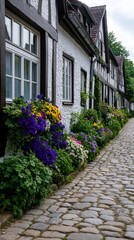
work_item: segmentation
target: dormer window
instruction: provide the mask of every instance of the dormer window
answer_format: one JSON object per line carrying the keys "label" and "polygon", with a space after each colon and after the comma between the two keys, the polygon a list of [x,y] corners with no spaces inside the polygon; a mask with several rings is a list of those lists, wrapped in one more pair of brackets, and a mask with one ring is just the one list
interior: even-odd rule
{"label": "dormer window", "polygon": [[89,24],[86,22],[85,23],[85,27],[88,33],[89,32],[90,32]]}
{"label": "dormer window", "polygon": [[84,19],[82,14],[80,10],[78,8],[77,13],[79,18],[82,23],[84,23]]}

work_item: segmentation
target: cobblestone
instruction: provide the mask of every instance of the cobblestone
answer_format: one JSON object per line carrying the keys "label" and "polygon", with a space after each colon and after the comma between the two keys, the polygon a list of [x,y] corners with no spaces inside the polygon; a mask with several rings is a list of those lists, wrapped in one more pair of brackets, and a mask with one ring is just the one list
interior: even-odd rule
{"label": "cobblestone", "polygon": [[7,229],[3,229],[0,236],[0,240],[64,240],[62,239],[71,240],[127,240],[134,239],[134,129],[134,119],[130,119],[128,123],[124,127],[120,133],[119,136],[109,143],[96,159],[95,161],[88,165],[84,171],[79,173],[73,181],[65,186],[62,186],[61,189],[56,192],[40,206],[27,212],[25,216],[21,220],[17,220],[13,223]]}

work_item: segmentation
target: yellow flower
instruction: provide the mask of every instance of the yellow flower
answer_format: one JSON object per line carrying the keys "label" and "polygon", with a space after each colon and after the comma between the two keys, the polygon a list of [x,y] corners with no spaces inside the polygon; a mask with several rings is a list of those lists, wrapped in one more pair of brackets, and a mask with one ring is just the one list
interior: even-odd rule
{"label": "yellow flower", "polygon": [[97,123],[94,123],[93,126],[97,126]]}

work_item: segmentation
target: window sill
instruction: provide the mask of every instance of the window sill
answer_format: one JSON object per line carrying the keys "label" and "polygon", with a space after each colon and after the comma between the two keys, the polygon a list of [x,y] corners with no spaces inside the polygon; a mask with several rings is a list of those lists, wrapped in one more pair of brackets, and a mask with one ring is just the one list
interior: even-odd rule
{"label": "window sill", "polygon": [[72,106],[73,104],[74,103],[70,102],[63,101],[62,103],[63,105]]}

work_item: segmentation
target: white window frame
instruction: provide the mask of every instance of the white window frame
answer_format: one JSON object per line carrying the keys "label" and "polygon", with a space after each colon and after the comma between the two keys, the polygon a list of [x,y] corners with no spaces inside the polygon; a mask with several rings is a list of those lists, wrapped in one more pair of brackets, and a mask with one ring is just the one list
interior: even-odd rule
{"label": "white window frame", "polygon": [[63,55],[63,77],[62,75],[63,79],[63,102],[67,102],[72,103],[73,98],[72,94],[73,96],[73,61],[68,58],[67,57]]}
{"label": "white window frame", "polygon": [[[24,21],[8,11],[6,11],[6,17],[10,18],[12,21],[12,30],[13,28],[13,22],[16,22],[21,25],[21,45],[19,46],[13,43],[12,41],[5,39],[6,44],[6,52],[8,52],[12,54],[12,98],[6,98],[6,102],[8,103],[12,102],[13,99],[15,99],[15,77],[16,79],[14,72],[15,67],[15,63],[14,58],[15,60],[15,55],[21,57],[21,79],[20,77],[21,83],[21,95],[24,96],[24,82],[29,82],[30,84],[30,99],[27,100],[33,99],[32,98],[32,83],[36,84],[36,92],[37,94],[40,93],[40,34],[39,32]],[[24,28],[28,30],[37,36],[37,53],[35,54],[30,51],[31,50],[31,46],[30,45],[30,50],[27,50],[23,48],[23,30]],[[24,77],[24,59],[30,61],[30,80],[25,80]],[[38,64],[37,65],[37,81],[35,82],[32,81],[32,63]]]}

